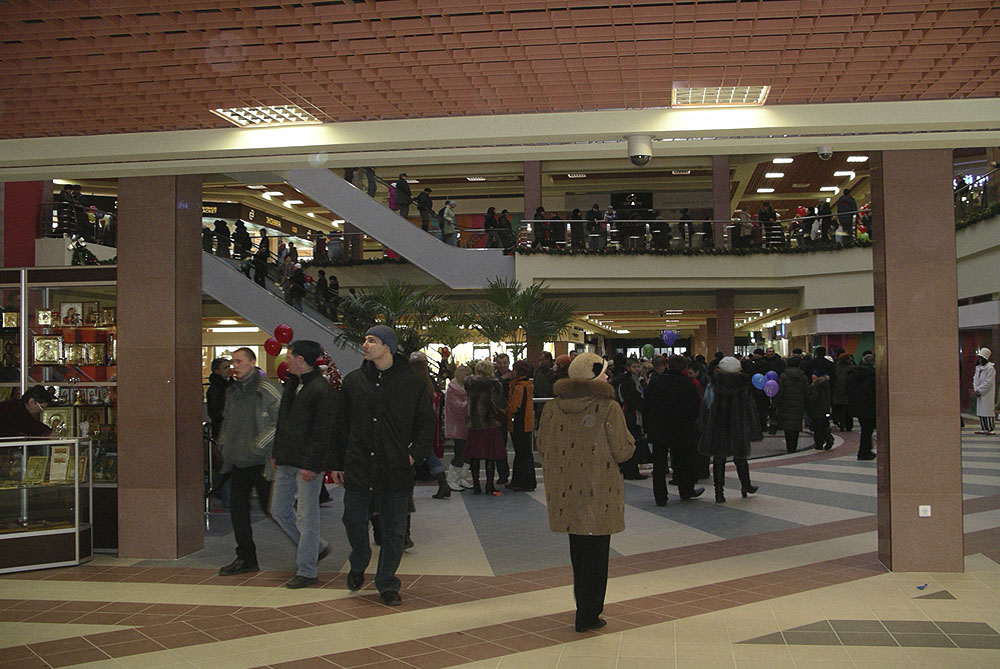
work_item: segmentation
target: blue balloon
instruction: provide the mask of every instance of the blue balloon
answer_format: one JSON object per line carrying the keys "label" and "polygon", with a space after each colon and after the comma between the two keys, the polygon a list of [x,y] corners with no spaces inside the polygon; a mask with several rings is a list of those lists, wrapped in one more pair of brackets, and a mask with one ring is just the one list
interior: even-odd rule
{"label": "blue balloon", "polygon": [[763,390],[765,386],[766,379],[764,375],[759,373],[755,373],[751,378],[752,384],[755,388],[759,390]]}
{"label": "blue balloon", "polygon": [[767,381],[777,381],[779,377],[778,373],[772,370],[766,373],[765,377]]}
{"label": "blue balloon", "polygon": [[667,330],[662,332],[661,336],[663,341],[666,346],[672,346],[675,341],[677,337],[677,333],[671,330]]}
{"label": "blue balloon", "polygon": [[765,384],[764,388],[764,392],[767,397],[772,398],[778,393],[779,387],[777,380],[768,380]]}

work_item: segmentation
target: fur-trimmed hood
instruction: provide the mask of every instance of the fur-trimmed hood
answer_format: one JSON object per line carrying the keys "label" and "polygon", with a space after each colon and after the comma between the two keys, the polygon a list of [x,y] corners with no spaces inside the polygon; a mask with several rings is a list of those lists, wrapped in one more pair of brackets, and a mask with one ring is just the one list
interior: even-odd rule
{"label": "fur-trimmed hood", "polygon": [[583,398],[604,399],[614,399],[615,395],[614,387],[602,378],[589,380],[572,379],[567,377],[556,380],[553,389],[555,396],[565,399]]}

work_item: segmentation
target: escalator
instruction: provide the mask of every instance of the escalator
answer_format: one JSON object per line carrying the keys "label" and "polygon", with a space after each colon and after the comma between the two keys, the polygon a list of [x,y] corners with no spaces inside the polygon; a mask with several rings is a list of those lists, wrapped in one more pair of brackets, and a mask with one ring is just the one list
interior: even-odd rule
{"label": "escalator", "polygon": [[277,325],[286,324],[292,327],[296,339],[307,339],[319,342],[330,355],[343,375],[360,366],[362,356],[359,348],[352,346],[343,349],[335,343],[335,334],[340,332],[335,324],[319,312],[309,300],[305,301],[302,313],[280,298],[280,289],[269,277],[266,281],[267,288],[263,288],[248,278],[239,268],[239,261],[219,257],[203,251],[202,256],[202,291],[252,323],[267,333],[272,333]]}
{"label": "escalator", "polygon": [[327,169],[291,170],[287,182],[299,191],[340,216],[385,246],[399,253],[411,262],[452,289],[483,289],[494,278],[514,279],[514,258],[499,249],[473,248],[459,248],[446,244],[403,219],[397,214]]}

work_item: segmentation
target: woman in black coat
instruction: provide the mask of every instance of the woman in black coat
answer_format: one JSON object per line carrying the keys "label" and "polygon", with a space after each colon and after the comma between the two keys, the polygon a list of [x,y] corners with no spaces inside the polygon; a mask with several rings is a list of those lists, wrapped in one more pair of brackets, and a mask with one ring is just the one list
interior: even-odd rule
{"label": "woman in black coat", "polygon": [[741,373],[741,363],[729,355],[720,361],[710,386],[705,392],[702,409],[702,433],[698,448],[700,453],[712,457],[716,503],[724,503],[725,464],[728,457],[732,457],[740,480],[742,497],[757,492],[758,487],[751,485],[747,460],[752,442],[763,439],[750,391],[749,377]]}
{"label": "woman in black coat", "polygon": [[846,390],[848,405],[851,414],[859,419],[860,427],[860,439],[857,460],[872,460],[876,457],[872,450],[872,435],[875,429],[876,403],[874,356],[870,354],[865,354],[862,359],[861,365],[852,369],[848,375]]}
{"label": "woman in black coat", "polygon": [[774,402],[777,408],[777,420],[779,428],[784,432],[787,453],[796,453],[798,440],[802,425],[810,382],[800,366],[800,358],[794,356],[788,359],[786,369],[780,376],[778,381],[779,389],[778,393],[774,398]]}

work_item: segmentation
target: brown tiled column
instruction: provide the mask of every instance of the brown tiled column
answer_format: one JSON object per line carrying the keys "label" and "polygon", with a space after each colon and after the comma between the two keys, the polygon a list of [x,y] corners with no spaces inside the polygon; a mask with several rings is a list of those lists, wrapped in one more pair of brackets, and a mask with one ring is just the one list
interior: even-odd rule
{"label": "brown tiled column", "polygon": [[203,452],[201,432],[202,394],[200,381],[201,309],[201,176],[123,178],[119,180],[118,223],[118,338],[119,555],[123,557],[174,558],[202,548],[202,490]]}
{"label": "brown tiled column", "polygon": [[717,318],[706,318],[706,328],[705,347],[704,354],[708,360],[712,359],[716,350],[718,350],[717,329]]}
{"label": "brown tiled column", "polygon": [[[956,247],[952,198],[952,150],[914,150],[877,152],[871,155],[872,203],[875,214],[873,248],[877,392],[878,510],[878,550],[880,560],[893,571],[961,572],[964,568],[959,393]],[[930,505],[931,517],[917,517],[920,505]]]}
{"label": "brown tiled column", "polygon": [[541,180],[541,172],[540,161],[525,161],[523,168],[524,198],[524,218],[528,220],[532,218],[537,207],[542,205]]}
{"label": "brown tiled column", "polygon": [[735,346],[735,324],[734,301],[734,290],[730,289],[716,290],[716,349],[709,353],[714,354],[717,350],[728,356],[733,354]]}
{"label": "brown tiled column", "polygon": [[716,247],[731,246],[732,242],[731,237],[728,244],[724,243],[723,236],[726,231],[727,222],[731,217],[731,184],[729,156],[712,156],[713,182],[713,218],[715,222],[713,226],[713,232]]}

